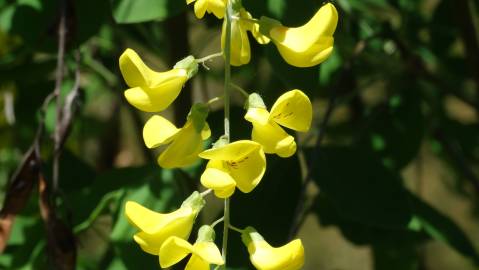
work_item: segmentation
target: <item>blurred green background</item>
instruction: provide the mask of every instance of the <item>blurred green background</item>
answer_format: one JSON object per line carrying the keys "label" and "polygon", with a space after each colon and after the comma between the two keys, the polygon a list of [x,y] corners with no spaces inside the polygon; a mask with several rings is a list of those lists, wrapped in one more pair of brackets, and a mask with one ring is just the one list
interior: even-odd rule
{"label": "blurred green background", "polygon": [[[478,28],[479,0],[338,0],[333,2],[339,11],[334,53],[327,61],[316,67],[303,69],[290,66],[284,62],[273,45],[260,46],[250,37],[252,60],[248,65],[233,69],[233,81],[247,90],[260,92],[269,107],[284,91],[299,88],[308,94],[314,105],[314,123],[310,133],[297,135],[298,154],[285,160],[269,155],[267,173],[255,192],[245,195],[237,192],[232,200],[232,223],[237,226],[254,225],[272,245],[282,245],[295,235],[303,240],[306,251],[306,270],[479,270],[479,33]],[[153,69],[165,71],[190,53],[198,58],[220,51],[221,21],[210,15],[199,21],[183,0],[69,0],[64,2],[33,0],[0,0],[0,200],[4,199],[15,171],[33,142],[42,117],[42,103],[55,87],[55,73],[57,68],[58,30],[62,9],[66,20],[64,80],[60,91],[65,98],[75,87],[75,70],[80,72],[80,95],[75,104],[78,108],[60,158],[59,190],[51,196],[57,216],[75,235],[74,244],[60,241],[60,250],[77,249],[76,269],[159,269],[157,258],[142,252],[131,238],[135,231],[122,215],[125,200],[134,200],[162,213],[173,210],[194,190],[199,189],[199,177],[205,165],[203,161],[188,169],[163,170],[156,163],[157,153],[144,147],[141,135],[143,125],[151,114],[139,112],[122,98],[126,86],[119,72],[118,57],[127,48],[134,48]],[[39,195],[35,186],[24,208],[19,210],[0,260],[0,269],[56,269],[47,248],[47,234],[39,210]],[[217,58],[189,81],[172,108],[161,113],[181,127],[193,101],[205,101],[223,92],[223,62]],[[243,0],[243,6],[257,18],[263,15],[278,19],[286,26],[304,25],[324,2],[319,0]],[[42,170],[47,182],[51,182],[54,131],[56,123],[56,103],[52,102],[44,109],[45,135],[41,143]],[[243,97],[234,93],[232,114],[232,134],[235,139],[248,138],[252,127],[244,120]],[[254,269],[237,234],[232,233],[229,254],[229,269]],[[221,202],[210,196],[197,224],[210,223],[221,214]],[[222,134],[222,106],[218,104],[208,118],[215,139]],[[302,185],[309,171],[313,181]],[[322,138],[319,145],[315,144],[319,133]]]}

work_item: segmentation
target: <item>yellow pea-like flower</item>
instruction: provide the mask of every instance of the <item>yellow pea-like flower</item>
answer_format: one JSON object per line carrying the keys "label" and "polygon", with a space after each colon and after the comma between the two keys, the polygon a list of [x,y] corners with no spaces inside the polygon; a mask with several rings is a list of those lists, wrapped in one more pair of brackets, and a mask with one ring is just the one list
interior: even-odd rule
{"label": "yellow pea-like flower", "polygon": [[158,72],[151,69],[145,64],[136,52],[131,49],[126,49],[120,57],[119,62],[120,69],[126,83],[130,88],[125,91],[124,94],[128,102],[135,107],[140,110],[148,112],[158,112],[167,108],[178,96],[186,81],[196,73],[197,69],[197,64],[192,56],[190,56],[177,63],[173,69],[165,72]]}
{"label": "yellow pea-like flower", "polygon": [[292,28],[285,27],[278,22],[266,17],[261,18],[260,23],[260,28],[265,35],[269,36],[278,49],[279,52],[286,62],[293,66],[302,67],[309,67],[317,65],[326,60],[333,50],[334,39],[333,37],[338,21],[338,14],[336,9],[333,4],[329,3],[320,8],[312,18],[304,25],[300,27]]}
{"label": "yellow pea-like flower", "polygon": [[252,140],[260,143],[263,147],[265,153],[276,154],[281,157],[288,157],[293,155],[296,151],[296,145],[294,137],[285,132],[282,126],[301,132],[305,132],[309,130],[312,118],[312,106],[310,100],[302,91],[296,89],[287,92],[280,96],[274,104],[269,113],[261,98],[258,94],[254,93],[249,96],[249,107],[244,118],[253,124],[252,136]]}
{"label": "yellow pea-like flower", "polygon": [[202,197],[198,192],[193,192],[183,203],[179,209],[170,213],[164,214],[152,211],[133,201],[128,201],[125,206],[125,215],[130,223],[140,230],[139,232],[134,235],[134,239],[145,252],[155,255],[158,255],[161,246],[168,237],[175,236],[184,239],[189,237],[194,222],[199,212],[203,207],[205,203]]}
{"label": "yellow pea-like flower", "polygon": [[[231,58],[230,63],[234,66],[239,66],[243,65],[248,64],[251,59],[251,49],[250,45],[247,31],[251,31],[256,39],[262,44],[268,43],[267,41],[267,37],[263,36],[259,31],[259,26],[255,26],[255,25],[246,19],[253,19],[250,13],[243,8],[242,8],[232,17],[236,17],[231,22],[231,48],[230,52]],[[226,19],[223,22],[223,27],[221,35],[221,49],[224,50],[226,37]]]}
{"label": "yellow pea-like flower", "polygon": [[300,270],[304,264],[304,248],[300,239],[296,239],[281,247],[277,248],[271,246],[264,239],[253,227],[247,227],[242,234],[242,241],[246,246],[250,255],[250,260],[257,270]]}
{"label": "yellow pea-like flower", "polygon": [[213,189],[216,196],[220,198],[229,198],[234,192],[236,187],[241,191],[245,193],[251,192],[260,182],[264,174],[266,167],[266,158],[262,146],[257,142],[245,140],[238,141],[206,150],[199,154],[200,157],[209,160],[206,168],[202,175],[200,180],[203,186]]}
{"label": "yellow pea-like flower", "polygon": [[[193,106],[187,121],[183,127],[179,129],[172,123],[166,119],[158,115],[152,116],[146,123],[143,129],[143,138],[146,146],[151,149],[162,145],[169,144],[169,146],[162,152],[158,158],[158,164],[164,168],[174,168],[185,167],[191,165],[199,159],[198,154],[203,150],[204,142],[210,137],[211,133],[209,126],[205,121],[207,112],[198,112],[197,107],[203,106],[198,104]],[[195,115],[201,115],[198,117]]]}
{"label": "yellow pea-like flower", "polygon": [[196,242],[192,245],[188,242],[181,238],[173,236],[167,239],[160,248],[159,256],[160,266],[164,268],[170,267],[185,258],[188,254],[192,254],[184,270],[210,270],[210,265],[224,265],[224,261],[218,248],[214,242],[214,230],[209,225],[205,225],[200,228]]}
{"label": "yellow pea-like flower", "polygon": [[194,11],[197,18],[199,19],[203,18],[206,12],[211,13],[213,13],[217,18],[221,19],[224,17],[225,13],[227,0],[187,0],[186,3],[189,4],[195,2],[194,7]]}

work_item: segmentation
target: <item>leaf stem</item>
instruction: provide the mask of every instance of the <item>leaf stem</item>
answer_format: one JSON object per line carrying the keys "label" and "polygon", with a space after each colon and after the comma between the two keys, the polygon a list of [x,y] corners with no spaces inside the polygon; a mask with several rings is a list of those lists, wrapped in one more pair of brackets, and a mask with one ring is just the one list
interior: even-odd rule
{"label": "leaf stem", "polygon": [[215,53],[195,60],[198,63],[203,63],[217,57],[219,57],[223,55],[223,52],[217,52],[219,53]]}
{"label": "leaf stem", "polygon": [[229,227],[230,229],[235,231],[241,234],[245,231],[243,230],[238,228],[230,224]]}
{"label": "leaf stem", "polygon": [[213,228],[217,225],[224,220],[224,217],[222,217],[212,223],[210,226]]}
{"label": "leaf stem", "polygon": [[219,101],[225,97],[221,96],[218,96],[216,97],[215,97],[207,101],[207,105],[209,106],[218,101]]}
{"label": "leaf stem", "polygon": [[211,193],[212,189],[208,189],[200,193],[201,196],[204,197],[210,193]]}
{"label": "leaf stem", "polygon": [[236,83],[231,83],[230,85],[236,90],[241,93],[244,97],[248,98],[249,97],[249,93],[241,87],[235,84]]}

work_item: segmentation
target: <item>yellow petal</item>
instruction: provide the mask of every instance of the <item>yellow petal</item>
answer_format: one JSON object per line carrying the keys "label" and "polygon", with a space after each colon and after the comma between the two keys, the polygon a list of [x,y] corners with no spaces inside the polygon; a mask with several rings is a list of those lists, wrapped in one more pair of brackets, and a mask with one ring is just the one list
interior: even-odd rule
{"label": "yellow petal", "polygon": [[194,12],[197,18],[199,19],[203,18],[207,8],[207,0],[197,0],[194,6]]}
{"label": "yellow petal", "polygon": [[248,250],[250,254],[250,259],[253,265],[259,270],[297,270],[301,269],[304,263],[304,249],[301,240],[297,239],[279,248],[273,248],[265,241],[252,241],[248,246]]}
{"label": "yellow petal", "polygon": [[270,117],[270,113],[265,109],[261,108],[248,108],[247,112],[244,118],[248,121],[250,122],[254,122],[264,125],[268,123]]}
{"label": "yellow petal", "polygon": [[154,148],[159,146],[165,144],[169,143],[179,131],[171,122],[164,118],[158,115],[154,115],[147,121],[143,129],[143,137],[145,144],[148,148]]}
{"label": "yellow petal", "polygon": [[205,261],[198,256],[196,255],[192,255],[185,268],[185,270],[210,270],[210,267],[209,263]]}
{"label": "yellow petal", "polygon": [[197,132],[192,122],[188,120],[185,125],[176,135],[173,142],[163,152],[158,159],[159,165],[164,168],[172,168],[183,167],[191,165],[198,159],[198,155],[203,149],[203,143],[202,134]]}
{"label": "yellow petal", "polygon": [[152,211],[144,207],[137,203],[130,201],[126,203],[125,209],[125,213],[130,223],[140,229],[141,231],[134,236],[134,240],[139,244],[144,251],[158,256],[159,249],[162,243],[170,236],[177,236],[181,238],[187,238],[191,231],[196,214],[191,207],[182,207],[175,211],[167,214],[163,214]]}
{"label": "yellow petal", "polygon": [[220,252],[218,248],[215,244],[214,242],[206,241],[204,242],[195,243],[193,247],[193,253],[199,257],[203,260],[209,263],[209,264],[222,265],[224,264],[224,261]]}
{"label": "yellow petal", "polygon": [[[231,20],[231,42],[230,57],[231,55],[230,61],[231,65],[236,66],[240,66],[249,63],[251,57],[251,53],[249,41],[247,34],[246,29],[242,23],[238,20]],[[226,20],[224,20],[222,30],[221,43],[221,47],[224,52],[226,30]]]}
{"label": "yellow petal", "polygon": [[338,20],[338,15],[336,9],[332,4],[328,3],[319,9],[310,21],[301,27],[293,28],[289,28],[282,26],[273,27],[270,31],[270,36],[285,61],[292,65],[300,67],[308,67],[316,65],[325,60],[332,53],[334,40],[332,36],[336,28]]}
{"label": "yellow petal", "polygon": [[137,203],[132,201],[128,201],[125,206],[125,213],[130,223],[137,227],[139,229],[149,234],[155,234],[166,226],[171,224],[178,220],[188,219],[190,216],[194,215],[193,210],[189,207],[182,207],[173,212],[165,214],[159,213],[151,210]]}
{"label": "yellow petal", "polygon": [[143,232],[139,232],[133,236],[134,241],[137,243],[144,252],[154,255],[158,255],[158,253],[162,244],[165,239],[157,237],[153,236],[155,235],[150,235]]}
{"label": "yellow petal", "polygon": [[193,251],[193,246],[185,240],[174,236],[172,236],[165,241],[160,248],[159,255],[159,260],[161,268],[166,268],[171,266],[177,263],[187,256],[187,255]]}
{"label": "yellow petal", "polygon": [[201,133],[201,137],[203,140],[207,140],[211,135],[211,131],[209,126],[206,122]]}
{"label": "yellow petal", "polygon": [[154,76],[155,72],[145,65],[137,53],[129,48],[124,51],[119,60],[119,64],[120,70],[128,86],[132,87],[136,87],[138,86],[142,87],[147,85],[149,80]]}
{"label": "yellow petal", "polygon": [[164,82],[153,87],[149,88],[145,86],[143,87],[136,87],[128,89],[124,93],[125,97],[130,104],[140,110],[148,112],[158,112],[167,108],[176,98],[179,94],[183,86],[187,79],[186,71],[182,69],[174,69],[170,71],[171,79]]}
{"label": "yellow petal", "polygon": [[289,157],[293,155],[296,151],[296,144],[293,137],[285,132],[280,126],[273,121],[269,121],[266,125],[262,125],[256,122],[252,122],[253,124],[252,136],[252,140],[261,144],[263,148],[265,153],[274,154],[274,153],[281,157]]}
{"label": "yellow petal", "polygon": [[236,185],[242,192],[247,193],[251,192],[260,182],[265,172],[266,168],[266,160],[264,152],[262,147],[258,147],[253,151],[250,152],[246,155],[239,159],[232,161],[226,161],[226,165],[229,169],[229,173],[236,183]]}
{"label": "yellow petal", "polygon": [[228,198],[233,194],[235,189],[236,183],[232,177],[228,173],[227,169],[223,165],[223,161],[212,160],[208,162],[207,167],[201,176],[200,180],[203,186],[214,190],[216,196],[220,198]]}
{"label": "yellow petal", "polygon": [[298,131],[305,132],[309,130],[311,124],[312,116],[312,107],[311,103],[309,99],[302,91],[296,89],[287,92],[280,96],[273,106],[271,110],[270,117],[272,119],[277,123],[288,128]]}
{"label": "yellow petal", "polygon": [[282,26],[273,27],[270,31],[271,38],[275,41],[280,43],[285,46],[290,48],[295,51],[300,52],[306,51],[310,47],[317,42],[320,37],[328,36],[332,36],[336,28],[338,20],[338,16],[336,8],[330,2],[320,8],[309,22],[300,27],[294,28],[289,28]]}
{"label": "yellow petal", "polygon": [[219,19],[221,19],[224,17],[226,9],[226,0],[209,0],[207,12],[212,13]]}
{"label": "yellow petal", "polygon": [[241,141],[236,141],[220,147],[206,150],[200,153],[199,156],[204,159],[209,159],[229,161],[240,160],[244,157],[248,155],[252,152],[257,151],[262,146],[258,143],[253,141],[247,140],[239,140]]}

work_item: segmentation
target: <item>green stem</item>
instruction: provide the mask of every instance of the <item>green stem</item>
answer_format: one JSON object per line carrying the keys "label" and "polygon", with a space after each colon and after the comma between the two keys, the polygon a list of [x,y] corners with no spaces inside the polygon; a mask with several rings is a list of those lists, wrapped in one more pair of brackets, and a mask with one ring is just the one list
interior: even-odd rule
{"label": "green stem", "polygon": [[241,234],[245,231],[241,229],[239,229],[239,228],[234,226],[230,224],[229,227],[230,229],[235,231]]}
{"label": "green stem", "polygon": [[222,217],[212,223],[210,226],[213,228],[217,225],[224,220],[224,217]]}
{"label": "green stem", "polygon": [[198,63],[203,63],[214,58],[219,57],[223,55],[223,52],[219,52],[219,53],[212,54],[204,57],[202,58],[196,59],[194,60]]}
{"label": "green stem", "polygon": [[223,100],[223,96],[220,96],[213,98],[207,101],[207,105],[210,106],[214,103],[221,100],[222,98]]}
{"label": "green stem", "polygon": [[[231,23],[233,10],[232,7],[232,0],[228,0],[225,17],[226,22],[224,51],[225,63],[225,70],[224,93],[224,135],[228,142],[230,141],[230,113],[231,77]],[[227,261],[227,249],[230,218],[230,201],[227,197],[224,202],[223,238],[222,245],[222,256],[225,263],[222,267],[222,269],[226,269]]]}
{"label": "green stem", "polygon": [[249,93],[241,87],[235,84],[236,83],[231,83],[231,86],[236,90],[241,93],[244,97],[246,97],[247,100],[249,96]]}

